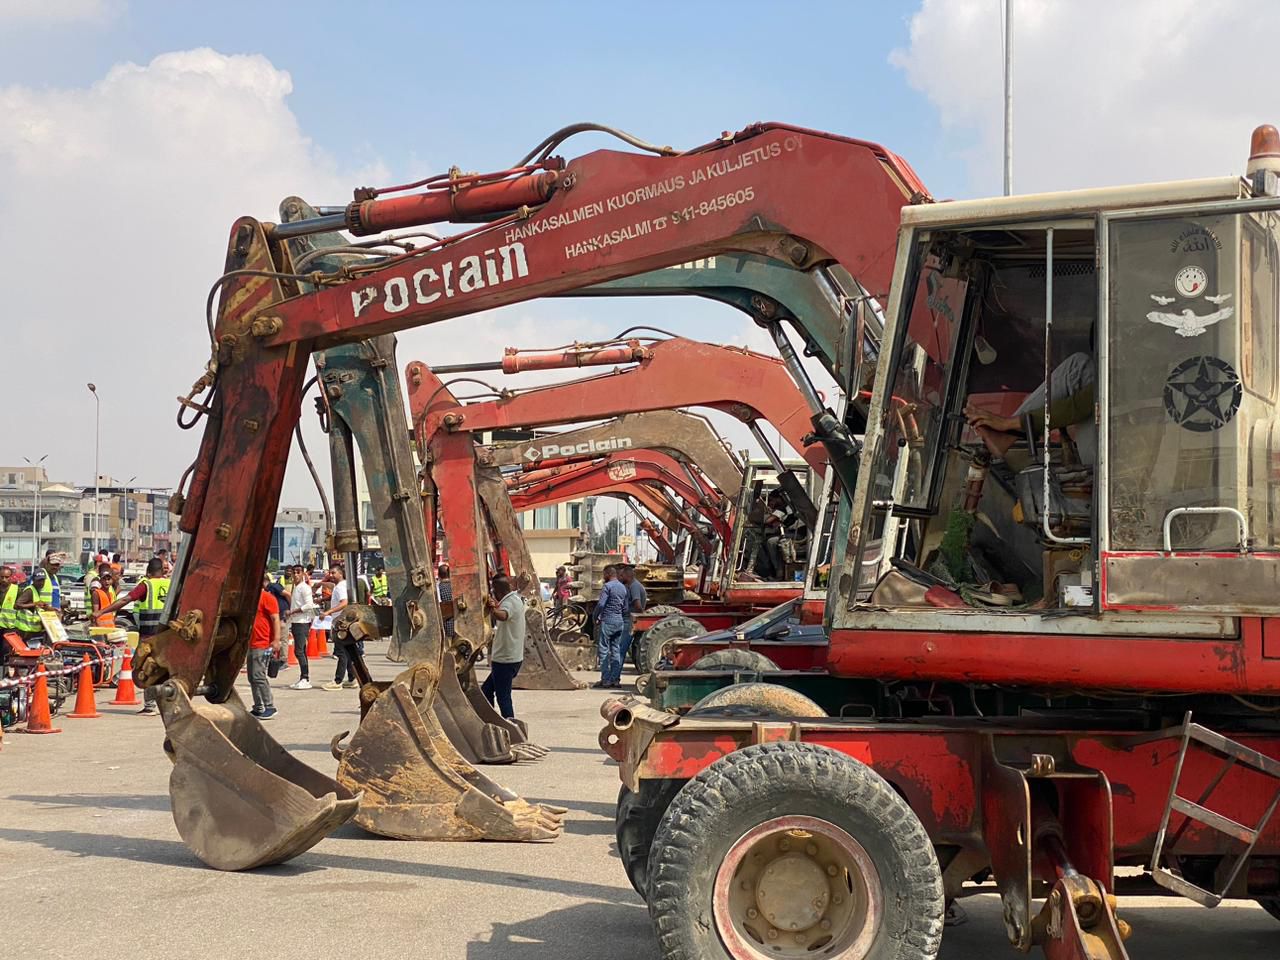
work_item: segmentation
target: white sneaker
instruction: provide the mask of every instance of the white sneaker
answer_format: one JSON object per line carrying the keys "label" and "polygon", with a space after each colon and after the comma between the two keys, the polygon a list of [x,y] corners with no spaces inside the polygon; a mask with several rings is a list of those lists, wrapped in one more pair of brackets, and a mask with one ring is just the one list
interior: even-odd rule
{"label": "white sneaker", "polygon": [[324,684],[323,685],[322,689],[327,690],[338,690],[342,689],[342,683],[331,681]]}
{"label": "white sneaker", "polygon": [[290,689],[303,690],[311,689],[312,687],[308,679],[304,678],[290,685]]}

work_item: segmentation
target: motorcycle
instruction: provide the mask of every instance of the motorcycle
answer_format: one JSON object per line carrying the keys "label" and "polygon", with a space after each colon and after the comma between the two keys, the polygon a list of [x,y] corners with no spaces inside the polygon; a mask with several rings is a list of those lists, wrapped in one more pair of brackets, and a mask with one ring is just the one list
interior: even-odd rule
{"label": "motorcycle", "polygon": [[[48,645],[43,634],[26,639],[15,630],[0,635],[0,679],[25,681],[35,676],[40,665],[44,664],[46,671],[58,670],[65,665],[64,657]],[[0,726],[10,727],[26,721],[33,689],[26,681],[14,685],[0,686]],[[70,696],[73,686],[69,677],[50,673],[47,683],[51,715],[58,713],[66,699]]]}

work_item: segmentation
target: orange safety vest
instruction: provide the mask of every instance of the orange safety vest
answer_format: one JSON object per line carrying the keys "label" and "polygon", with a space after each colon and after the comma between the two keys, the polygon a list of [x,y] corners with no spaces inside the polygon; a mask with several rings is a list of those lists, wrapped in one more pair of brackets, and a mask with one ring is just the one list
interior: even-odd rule
{"label": "orange safety vest", "polygon": [[[114,591],[108,591],[98,586],[92,588],[95,601],[94,609],[104,609],[116,600]],[[94,616],[94,625],[100,627],[115,627],[115,613]]]}

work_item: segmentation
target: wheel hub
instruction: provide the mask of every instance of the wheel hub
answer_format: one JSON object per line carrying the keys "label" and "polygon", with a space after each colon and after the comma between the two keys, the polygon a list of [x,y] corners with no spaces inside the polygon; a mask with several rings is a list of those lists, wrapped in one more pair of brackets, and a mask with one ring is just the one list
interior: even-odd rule
{"label": "wheel hub", "polygon": [[823,918],[830,901],[828,878],[823,868],[816,862],[802,853],[785,854],[772,862],[757,880],[755,886],[755,896],[759,910],[775,928],[787,931],[809,929]]}
{"label": "wheel hub", "polygon": [[713,914],[718,934],[732,956],[746,960],[785,957],[817,957],[856,960],[866,956],[876,936],[883,913],[884,897],[876,867],[862,845],[842,828],[819,818],[794,816],[773,818],[748,831],[730,848],[716,875],[713,897]]}

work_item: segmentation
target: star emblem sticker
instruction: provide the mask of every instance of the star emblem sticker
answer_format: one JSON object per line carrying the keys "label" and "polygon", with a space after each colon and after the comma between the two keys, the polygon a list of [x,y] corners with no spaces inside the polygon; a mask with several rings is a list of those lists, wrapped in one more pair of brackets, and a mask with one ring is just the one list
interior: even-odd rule
{"label": "star emblem sticker", "polygon": [[1213,356],[1200,356],[1187,359],[1174,368],[1167,379],[1164,391],[1164,400],[1167,413],[1174,422],[1186,429],[1196,432],[1217,431],[1233,418],[1239,407],[1242,397],[1242,385],[1236,372],[1227,362]]}

